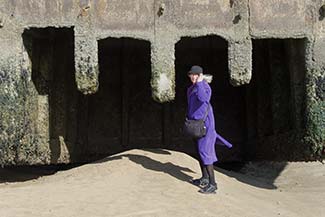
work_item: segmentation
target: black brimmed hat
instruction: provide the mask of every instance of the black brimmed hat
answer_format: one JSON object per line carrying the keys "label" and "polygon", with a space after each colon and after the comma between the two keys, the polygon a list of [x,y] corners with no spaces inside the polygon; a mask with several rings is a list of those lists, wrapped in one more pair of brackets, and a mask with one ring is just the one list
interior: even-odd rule
{"label": "black brimmed hat", "polygon": [[194,65],[194,67],[193,65],[188,73],[189,74],[199,74],[203,73],[203,71],[202,67],[198,66],[199,65]]}

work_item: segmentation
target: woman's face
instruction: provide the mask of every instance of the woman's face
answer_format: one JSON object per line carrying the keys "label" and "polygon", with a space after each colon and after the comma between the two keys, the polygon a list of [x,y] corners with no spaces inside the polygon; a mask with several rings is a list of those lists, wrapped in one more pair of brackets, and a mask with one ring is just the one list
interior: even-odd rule
{"label": "woman's face", "polygon": [[192,83],[195,84],[196,83],[199,76],[198,74],[190,74],[188,75]]}

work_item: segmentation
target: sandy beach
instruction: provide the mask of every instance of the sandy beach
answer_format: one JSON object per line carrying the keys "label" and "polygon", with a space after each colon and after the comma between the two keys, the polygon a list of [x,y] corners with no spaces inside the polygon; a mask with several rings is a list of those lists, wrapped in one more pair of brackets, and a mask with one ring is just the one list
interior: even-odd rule
{"label": "sandy beach", "polygon": [[1,177],[0,188],[0,217],[9,217],[105,217],[111,216],[118,217],[163,217],[170,216],[183,217],[187,216],[194,217],[202,216],[211,217],[219,216],[230,217],[284,216],[289,217],[320,217],[325,216],[325,165],[319,162],[307,162],[263,164],[254,163],[248,164],[238,172],[216,168],[215,172],[218,185],[217,193],[212,195],[203,195],[198,192],[199,188],[189,183],[190,178],[199,178],[200,170],[197,161],[190,156],[180,152],[159,149],[145,150],[136,149],[105,158],[99,161],[48,175],[43,175],[25,180],[14,180],[6,181],[5,177]]}

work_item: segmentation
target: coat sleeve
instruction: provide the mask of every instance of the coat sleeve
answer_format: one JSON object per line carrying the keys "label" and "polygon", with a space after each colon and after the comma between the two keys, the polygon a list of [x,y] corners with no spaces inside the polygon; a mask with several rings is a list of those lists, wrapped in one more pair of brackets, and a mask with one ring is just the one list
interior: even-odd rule
{"label": "coat sleeve", "polygon": [[205,85],[203,80],[202,82],[198,82],[196,83],[197,89],[197,90],[196,94],[198,99],[202,102],[209,102],[211,97],[211,87],[210,89],[209,85]]}

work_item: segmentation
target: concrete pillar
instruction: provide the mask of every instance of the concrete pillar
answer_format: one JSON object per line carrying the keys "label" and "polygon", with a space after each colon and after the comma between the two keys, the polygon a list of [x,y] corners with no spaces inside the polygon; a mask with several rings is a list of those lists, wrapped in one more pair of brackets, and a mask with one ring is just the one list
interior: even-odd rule
{"label": "concrete pillar", "polygon": [[316,2],[315,6],[311,12],[314,16],[313,35],[307,38],[308,40],[306,46],[306,62],[307,66],[306,77],[306,115],[305,113],[306,121],[306,127],[307,131],[306,133],[305,142],[309,143],[312,145],[310,149],[313,157],[325,159],[325,96],[324,92],[325,80],[325,53],[324,49],[325,45],[325,33],[324,10],[325,0],[321,0]]}
{"label": "concrete pillar", "polygon": [[239,86],[244,84],[248,84],[250,82],[252,75],[252,44],[251,39],[244,39],[240,41],[229,42],[228,55],[229,67],[230,79],[230,83],[234,86]]}
{"label": "concrete pillar", "polygon": [[228,59],[230,78],[230,83],[234,86],[238,86],[249,83],[251,79],[252,73],[252,44],[249,31],[249,10],[248,1],[247,0],[243,1],[233,1],[233,12],[234,10],[233,19],[233,30],[235,33],[231,41],[229,41],[228,55]]}
{"label": "concrete pillar", "polygon": [[98,67],[98,50],[97,41],[91,23],[91,14],[87,11],[90,9],[90,5],[85,3],[85,4],[80,5],[80,13],[78,17],[76,25],[74,29],[75,39],[75,77],[78,89],[85,94],[91,94],[96,92],[99,86],[98,77],[99,72]]}
{"label": "concrete pillar", "polygon": [[167,102],[173,100],[175,97],[175,63],[174,65],[175,57],[175,44],[178,39],[176,33],[178,32],[176,27],[168,22],[166,18],[169,12],[169,7],[168,9],[162,1],[158,1],[155,5],[154,13],[155,17],[154,34],[153,40],[151,44],[151,54],[152,74],[151,83],[152,91],[152,95],[155,100],[159,102]]}
{"label": "concrete pillar", "polygon": [[175,53],[174,48],[174,42],[165,38],[161,37],[157,37],[152,45],[151,50],[152,72],[151,84],[152,90],[152,95],[155,100],[159,102],[167,102],[173,100],[175,96],[175,68],[174,63],[175,59],[174,54]]}
{"label": "concrete pillar", "polygon": [[315,38],[312,46],[312,43],[309,43],[307,47],[307,54],[310,54],[311,45],[314,49],[313,52],[314,52],[313,57],[315,62],[311,61],[311,55],[307,55],[306,89],[306,126],[307,132],[306,141],[312,144],[311,150],[313,155],[316,157],[325,157],[325,96],[324,92],[325,80],[325,53],[323,49],[325,45],[325,37],[321,36]]}

